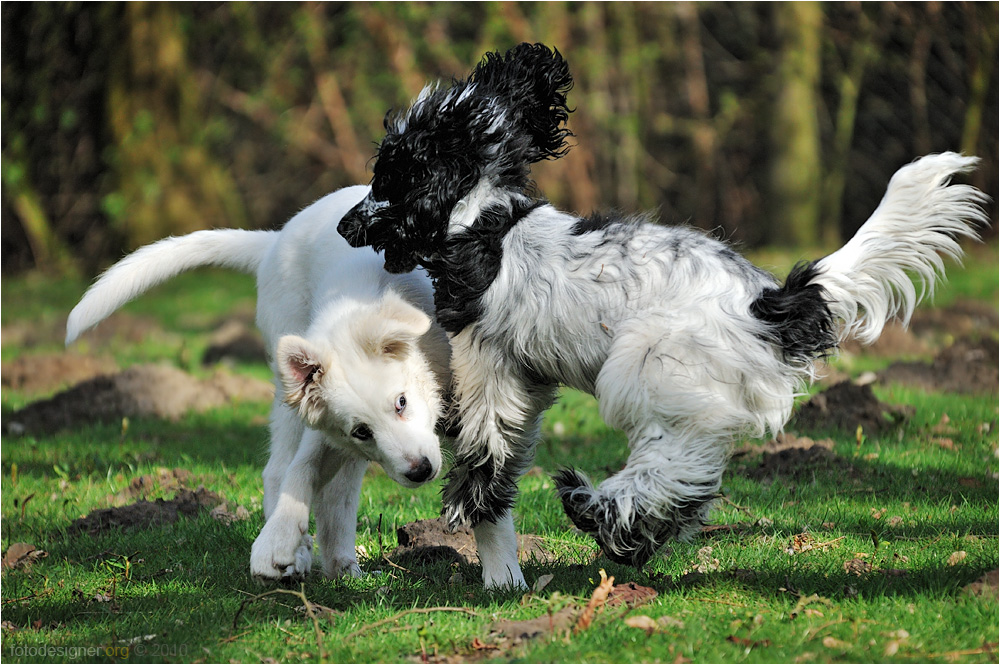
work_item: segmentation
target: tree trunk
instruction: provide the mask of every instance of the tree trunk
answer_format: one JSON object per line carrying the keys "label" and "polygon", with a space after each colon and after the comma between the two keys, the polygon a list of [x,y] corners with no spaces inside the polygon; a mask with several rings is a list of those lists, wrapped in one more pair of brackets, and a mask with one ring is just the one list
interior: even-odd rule
{"label": "tree trunk", "polygon": [[777,3],[775,14],[781,46],[776,100],[771,127],[772,155],[770,177],[770,227],[767,234],[769,243],[790,246],[809,246],[818,243],[822,177],[818,118],[821,51],[820,44],[821,6],[814,2]]}

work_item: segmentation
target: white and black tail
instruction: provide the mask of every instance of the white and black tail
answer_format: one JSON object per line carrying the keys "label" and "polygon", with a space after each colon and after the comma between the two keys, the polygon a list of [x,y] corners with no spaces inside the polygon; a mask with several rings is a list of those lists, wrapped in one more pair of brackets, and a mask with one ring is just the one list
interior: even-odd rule
{"label": "white and black tail", "polygon": [[924,157],[899,169],[891,179],[878,208],[845,246],[821,260],[795,267],[781,288],[766,291],[753,305],[754,315],[769,323],[788,361],[811,361],[850,337],[868,345],[878,339],[887,321],[897,317],[907,325],[917,303],[925,296],[933,294],[936,281],[944,277],[944,256],[959,262],[963,254],[959,241],[963,238],[979,238],[978,228],[990,224],[983,207],[989,198],[971,185],[951,184],[952,175],[972,171],[980,159],[949,152]]}
{"label": "white and black tail", "polygon": [[88,329],[94,326],[123,305],[152,288],[186,271],[203,266],[223,267],[254,275],[277,236],[277,232],[230,229],[200,231],[178,237],[170,237],[140,248],[111,267],[91,286],[68,317],[66,340],[67,345]]}

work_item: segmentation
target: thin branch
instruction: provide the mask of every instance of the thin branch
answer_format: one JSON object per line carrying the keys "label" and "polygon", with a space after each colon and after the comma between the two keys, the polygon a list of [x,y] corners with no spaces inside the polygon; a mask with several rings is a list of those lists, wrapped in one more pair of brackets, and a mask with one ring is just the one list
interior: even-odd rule
{"label": "thin branch", "polygon": [[317,643],[320,659],[323,661],[327,660],[327,656],[323,643],[323,634],[319,626],[318,620],[312,609],[312,604],[306,596],[304,591],[305,585],[301,584],[299,591],[295,591],[286,589],[274,589],[251,597],[244,600],[241,604],[233,619],[233,632],[237,627],[239,617],[246,606],[252,603],[270,596],[281,594],[294,596],[300,599],[303,603],[307,614],[312,621]]}
{"label": "thin branch", "polygon": [[479,617],[480,614],[468,608],[460,607],[439,606],[430,608],[415,608],[401,612],[385,619],[366,625],[342,638],[342,641],[347,642],[356,637],[364,633],[386,624],[394,622],[405,616],[412,614],[426,614],[436,612],[459,612]]}

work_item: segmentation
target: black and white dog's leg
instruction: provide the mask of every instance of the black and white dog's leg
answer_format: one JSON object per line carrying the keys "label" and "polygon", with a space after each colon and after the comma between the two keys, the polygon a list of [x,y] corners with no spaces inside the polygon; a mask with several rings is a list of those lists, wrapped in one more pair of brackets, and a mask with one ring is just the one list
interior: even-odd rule
{"label": "black and white dog's leg", "polygon": [[443,513],[450,526],[469,525],[474,526],[485,587],[526,587],[517,559],[517,544],[511,512],[517,493],[517,481],[530,465],[538,438],[541,415],[554,399],[555,387],[524,380],[506,366],[504,353],[492,353],[466,330],[453,338],[454,357],[463,360],[453,368],[461,423],[456,445],[456,461],[443,492]]}
{"label": "black and white dog's leg", "polygon": [[712,323],[698,311],[646,312],[642,318],[620,325],[595,385],[604,422],[627,433],[631,450],[626,466],[595,489],[583,474],[566,470],[556,477],[557,487],[567,513],[579,528],[592,534],[612,560],[640,567],[668,540],[688,537],[698,530],[718,489],[729,454],[729,437],[753,415],[742,375],[730,369],[732,349],[723,342],[709,346],[700,333]]}
{"label": "black and white dog's leg", "polygon": [[308,534],[310,508],[314,493],[332,477],[344,460],[344,454],[337,454],[326,445],[322,433],[306,428],[294,457],[288,466],[275,503],[264,527],[252,546],[251,555],[251,574],[263,578],[296,577],[305,575],[311,566],[312,539]]}
{"label": "black and white dog's leg", "polygon": [[263,513],[266,520],[270,517],[278,500],[279,493],[288,467],[295,455],[305,427],[300,418],[283,400],[283,387],[279,385],[276,389],[276,394],[270,417],[270,449],[268,461],[262,473],[264,491],[263,504]]}
{"label": "black and white dog's leg", "polygon": [[317,532],[324,575],[331,579],[343,576],[360,577],[362,573],[357,561],[356,544],[357,515],[363,478],[369,462],[360,458],[346,460],[331,481],[326,484],[318,495],[315,509]]}
{"label": "black and white dog's leg", "polygon": [[713,499],[719,488],[728,450],[723,442],[708,439],[700,440],[650,424],[630,441],[632,452],[624,469],[607,479],[596,489],[581,472],[566,469],[555,476],[557,489],[567,514],[577,527],[592,535],[611,561],[640,568],[670,539],[687,539],[697,532],[704,522]]}

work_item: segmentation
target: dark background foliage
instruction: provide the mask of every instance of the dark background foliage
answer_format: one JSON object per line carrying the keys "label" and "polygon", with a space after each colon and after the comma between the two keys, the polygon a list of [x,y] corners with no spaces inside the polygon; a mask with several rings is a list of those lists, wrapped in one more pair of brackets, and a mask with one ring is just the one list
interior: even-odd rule
{"label": "dark background foliage", "polygon": [[577,82],[570,96],[575,146],[566,157],[534,169],[539,190],[557,205],[586,214],[594,209],[656,210],[664,221],[688,221],[749,245],[834,246],[857,229],[877,203],[896,168],[925,153],[956,149],[984,158],[970,181],[997,199],[998,112],[997,67],[998,8],[997,3],[322,3],[66,3],[3,3],[2,12],[2,267],[7,274],[34,268],[93,273],[131,249],[161,237],[213,226],[276,228],[301,208],[336,187],[369,181],[371,160],[387,108],[404,106],[428,80],[464,76],[484,52],[531,40],[554,45],[567,57]]}

